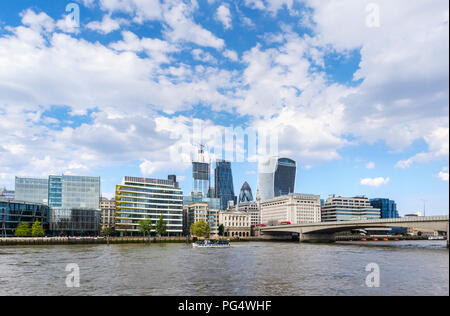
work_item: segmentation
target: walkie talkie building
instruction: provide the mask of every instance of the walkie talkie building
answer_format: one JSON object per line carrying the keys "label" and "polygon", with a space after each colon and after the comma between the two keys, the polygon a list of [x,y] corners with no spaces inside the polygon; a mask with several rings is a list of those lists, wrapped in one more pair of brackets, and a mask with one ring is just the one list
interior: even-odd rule
{"label": "walkie talkie building", "polygon": [[267,200],[276,197],[290,194],[295,192],[296,168],[296,163],[294,160],[287,158],[283,158],[269,157],[271,158],[260,160],[258,168],[258,188],[261,201]]}

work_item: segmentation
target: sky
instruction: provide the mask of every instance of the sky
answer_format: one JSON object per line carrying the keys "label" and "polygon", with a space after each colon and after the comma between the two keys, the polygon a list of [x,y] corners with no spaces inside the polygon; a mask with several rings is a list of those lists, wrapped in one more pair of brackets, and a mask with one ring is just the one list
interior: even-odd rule
{"label": "sky", "polygon": [[[426,215],[448,215],[449,204],[449,1],[409,0],[236,0],[232,1],[204,0],[26,0],[12,1],[0,0],[0,183],[0,187],[14,188],[14,176],[44,177],[51,174],[101,175],[103,195],[110,197],[125,175],[161,178],[176,174],[185,193],[192,189],[190,158],[201,142],[208,150],[217,146],[217,138],[225,129],[258,131],[258,135],[276,135],[276,155],[297,160],[296,192],[318,194],[325,198],[331,195],[381,197],[396,200],[401,216],[426,209]],[[232,163],[235,193],[247,180],[256,196],[258,160],[265,151],[251,155],[244,142],[236,141],[236,150],[246,151],[244,162],[236,158]],[[233,151],[234,142],[224,138],[224,152]],[[194,131],[199,124],[201,128],[200,137]]]}

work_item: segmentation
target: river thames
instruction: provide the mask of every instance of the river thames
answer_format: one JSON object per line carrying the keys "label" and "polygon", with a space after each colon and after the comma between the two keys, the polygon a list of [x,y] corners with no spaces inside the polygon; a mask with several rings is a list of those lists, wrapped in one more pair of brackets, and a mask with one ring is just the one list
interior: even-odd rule
{"label": "river thames", "polygon": [[[449,295],[449,252],[444,241],[401,241],[390,242],[315,244],[264,242],[234,243],[231,248],[219,249],[194,249],[185,244],[57,246],[7,247],[0,248],[0,295],[123,295],[226,296],[255,296],[344,295]],[[76,263],[80,269],[80,288],[70,288],[66,287],[66,265]],[[366,286],[366,265],[376,263],[380,269],[380,288],[370,288]]]}

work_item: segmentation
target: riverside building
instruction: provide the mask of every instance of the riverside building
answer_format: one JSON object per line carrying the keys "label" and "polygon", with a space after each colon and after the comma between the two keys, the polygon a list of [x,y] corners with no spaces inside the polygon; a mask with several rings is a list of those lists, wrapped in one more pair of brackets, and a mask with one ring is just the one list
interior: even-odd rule
{"label": "riverside building", "polygon": [[185,235],[189,235],[191,226],[196,222],[203,221],[209,224],[210,230],[210,235],[218,235],[218,215],[219,211],[216,209],[210,209],[208,203],[204,202],[197,202],[184,207],[184,224],[185,222],[184,231]]}
{"label": "riverside building", "polygon": [[294,160],[287,158],[280,158],[272,157],[261,161],[260,160],[258,167],[258,186],[259,196],[262,201],[268,200],[280,196],[288,195],[293,193],[295,189],[296,169],[296,163]]}
{"label": "riverside building", "polygon": [[29,223],[30,229],[36,220],[40,222],[45,228],[46,224],[46,219],[49,212],[49,207],[43,204],[18,201],[4,198],[0,198],[0,237],[12,237],[17,227],[20,223]]}
{"label": "riverside building", "polygon": [[251,225],[250,214],[245,212],[227,211],[219,212],[219,225],[224,225],[224,237],[247,237],[251,236]]}
{"label": "riverside building", "polygon": [[115,226],[115,217],[116,203],[114,198],[110,199],[103,197],[100,199],[101,219],[101,226],[103,231],[106,228],[114,228]]}
{"label": "riverside building", "polygon": [[334,196],[327,199],[322,209],[322,222],[349,221],[378,219],[381,219],[380,209],[373,207],[370,202],[368,198],[364,197],[339,197]]}
{"label": "riverside building", "polygon": [[303,194],[290,194],[288,195],[282,196],[260,202],[261,223],[265,225],[274,226],[278,225],[284,222],[293,224],[312,223],[321,222],[321,212],[320,195]]}
{"label": "riverside building", "polygon": [[99,205],[100,193],[100,177],[81,176],[69,175],[52,175],[47,178],[40,178],[16,177],[15,200],[31,203],[38,203],[48,205],[50,209],[47,219],[49,231],[55,236],[66,235],[73,236],[98,235],[100,231],[100,209]]}
{"label": "riverside building", "polygon": [[151,220],[155,225],[162,214],[162,216],[167,225],[166,229],[168,234],[174,236],[180,236],[183,232],[183,193],[179,186],[175,176],[169,176],[167,180],[133,177],[126,177],[123,179],[122,184],[116,185],[116,215],[115,224],[116,230],[121,236],[128,235],[139,235],[139,220]]}

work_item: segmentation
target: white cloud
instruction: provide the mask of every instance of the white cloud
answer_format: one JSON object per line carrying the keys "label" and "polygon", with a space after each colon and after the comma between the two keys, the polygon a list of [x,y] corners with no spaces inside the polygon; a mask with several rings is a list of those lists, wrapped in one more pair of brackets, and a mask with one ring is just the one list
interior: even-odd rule
{"label": "white cloud", "polygon": [[86,25],[86,28],[96,31],[102,34],[108,34],[112,32],[120,29],[121,25],[121,24],[126,23],[123,19],[112,19],[110,15],[105,15],[102,19],[102,21],[95,21],[91,22]]}
{"label": "white cloud", "polygon": [[376,187],[380,187],[379,186],[388,184],[390,182],[390,178],[389,177],[387,178],[380,177],[378,178],[369,178],[361,179],[360,182],[361,185]]}
{"label": "white cloud", "polygon": [[443,181],[444,181],[448,182],[449,180],[449,170],[447,166],[446,168],[442,168],[444,169],[436,176],[439,178]]}
{"label": "white cloud", "polygon": [[366,168],[369,169],[374,169],[375,167],[375,163],[373,162],[369,162],[366,164]]}
{"label": "white cloud", "polygon": [[225,29],[231,29],[232,27],[232,18],[230,9],[229,9],[228,5],[222,4],[222,5],[218,7],[216,13],[215,18],[222,23]]}
{"label": "white cloud", "polygon": [[237,60],[238,62],[239,57],[236,51],[230,50],[225,50],[223,54],[224,56],[225,57],[231,60],[236,62]]}

